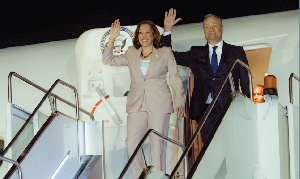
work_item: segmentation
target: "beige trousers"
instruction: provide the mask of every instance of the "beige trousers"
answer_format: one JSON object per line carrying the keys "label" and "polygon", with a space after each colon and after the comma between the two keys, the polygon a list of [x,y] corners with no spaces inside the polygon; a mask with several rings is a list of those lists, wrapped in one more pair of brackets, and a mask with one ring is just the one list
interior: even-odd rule
{"label": "beige trousers", "polygon": [[[144,110],[128,114],[127,125],[127,133],[126,144],[128,151],[129,158],[131,156],[139,143],[144,136],[148,129],[153,129],[158,132],[164,135],[164,136],[168,136],[170,113],[166,114],[159,114],[153,113],[147,110]],[[152,133],[149,137],[150,145],[152,166],[164,172],[166,171],[166,147],[167,143]],[[142,172],[144,167],[144,163],[143,161],[141,151],[136,156],[131,165],[133,171],[133,175],[134,179],[138,178]]]}

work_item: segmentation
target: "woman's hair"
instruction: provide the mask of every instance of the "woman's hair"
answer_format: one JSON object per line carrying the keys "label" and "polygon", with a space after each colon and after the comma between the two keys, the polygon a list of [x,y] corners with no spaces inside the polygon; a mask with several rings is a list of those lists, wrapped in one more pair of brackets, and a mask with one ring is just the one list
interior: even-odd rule
{"label": "woman's hair", "polygon": [[139,36],[140,26],[143,24],[148,24],[151,28],[153,37],[154,37],[153,41],[153,45],[155,48],[159,48],[163,47],[163,43],[161,41],[161,37],[160,33],[157,28],[155,24],[151,21],[145,20],[147,21],[141,21],[138,25],[135,31],[134,39],[133,40],[133,44],[136,49],[139,49],[141,46],[140,42],[139,44],[138,34]]}

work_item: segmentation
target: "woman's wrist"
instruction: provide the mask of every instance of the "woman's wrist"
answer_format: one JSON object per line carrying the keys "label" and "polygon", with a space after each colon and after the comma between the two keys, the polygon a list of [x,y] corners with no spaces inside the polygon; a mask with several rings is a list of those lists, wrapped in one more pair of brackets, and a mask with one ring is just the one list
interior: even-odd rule
{"label": "woman's wrist", "polygon": [[110,40],[106,43],[106,47],[112,48],[114,45],[114,43],[115,39],[111,40],[113,39],[108,39]]}
{"label": "woman's wrist", "polygon": [[115,39],[115,38],[110,37],[108,41],[108,43],[114,43]]}

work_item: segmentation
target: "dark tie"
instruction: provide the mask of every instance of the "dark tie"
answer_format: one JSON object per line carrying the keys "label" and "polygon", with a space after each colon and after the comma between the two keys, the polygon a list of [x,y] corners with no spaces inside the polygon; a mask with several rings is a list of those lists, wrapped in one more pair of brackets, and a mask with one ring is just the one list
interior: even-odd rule
{"label": "dark tie", "polygon": [[218,62],[217,58],[216,49],[218,46],[214,46],[213,49],[213,53],[211,59],[211,65],[213,72],[214,76],[218,67]]}
{"label": "dark tie", "polygon": [[[217,57],[216,50],[218,46],[214,46],[213,49],[213,53],[211,59],[211,65],[213,72],[214,76],[218,67],[218,62]],[[211,97],[213,98],[213,90],[211,93]]]}

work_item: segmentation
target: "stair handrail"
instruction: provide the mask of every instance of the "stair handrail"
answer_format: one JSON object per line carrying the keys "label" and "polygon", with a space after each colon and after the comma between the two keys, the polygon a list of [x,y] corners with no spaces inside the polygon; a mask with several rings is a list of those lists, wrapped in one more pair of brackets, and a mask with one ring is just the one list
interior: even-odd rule
{"label": "stair handrail", "polygon": [[292,80],[293,81],[292,79],[294,78],[299,81],[299,77],[293,73],[291,73],[289,79],[289,91],[290,103],[293,104],[293,87],[292,89],[293,86]]}
{"label": "stair handrail", "polygon": [[119,177],[119,179],[123,178],[130,165],[134,159],[138,152],[141,147],[142,149],[142,146],[145,141],[151,133],[152,133],[159,137],[168,142],[170,142],[175,145],[182,149],[184,152],[185,148],[183,145],[176,141],[165,136],[158,132],[153,129],[149,129],[137,146],[135,150],[131,156],[125,167],[121,173]]}
{"label": "stair handrail", "polygon": [[[36,88],[45,93],[47,93],[48,90],[45,89],[29,80],[15,72],[10,72],[8,78],[8,102],[11,103],[12,103],[12,76],[14,76],[18,78],[28,84]],[[73,86],[67,83],[60,80],[61,81],[60,83],[72,89],[74,92],[76,96],[76,103],[77,104],[75,105],[64,99],[52,93],[51,92],[51,96],[52,96],[61,101],[65,103],[74,108],[76,108],[77,114],[79,110],[80,111],[88,115],[93,121],[94,119],[94,115],[83,109],[78,107],[80,105],[77,105],[78,103],[78,98],[77,89]]]}
{"label": "stair handrail", "polygon": [[253,100],[253,96],[252,91],[253,87],[252,86],[252,77],[250,67],[239,59],[236,59],[232,64],[224,79],[220,85],[218,89],[215,94],[213,99],[201,120],[194,134],[188,143],[188,144],[185,149],[180,158],[169,177],[169,178],[173,178],[181,163],[184,159],[193,145],[200,131],[209,115],[217,100],[227,80],[228,78],[229,80],[231,85],[231,89],[233,93],[235,91],[233,78],[231,73],[233,69],[237,63],[241,65],[243,67],[248,71],[249,85],[250,96],[251,100]]}
{"label": "stair handrail", "polygon": [[10,163],[16,165],[16,166],[18,169],[18,171],[19,179],[22,179],[22,170],[21,166],[18,162],[13,160],[0,155],[0,160]]}
{"label": "stair handrail", "polygon": [[6,154],[8,150],[14,143],[23,131],[28,124],[29,124],[33,117],[38,111],[39,109],[47,98],[50,96],[51,96],[52,93],[51,93],[58,83],[65,85],[73,89],[75,94],[76,104],[76,116],[78,121],[80,119],[78,109],[79,109],[79,105],[78,96],[76,88],[69,84],[59,79],[57,79],[50,88],[44,96],[37,106],[28,118],[21,128],[10,142],[6,148],[4,150],[2,154]]}

